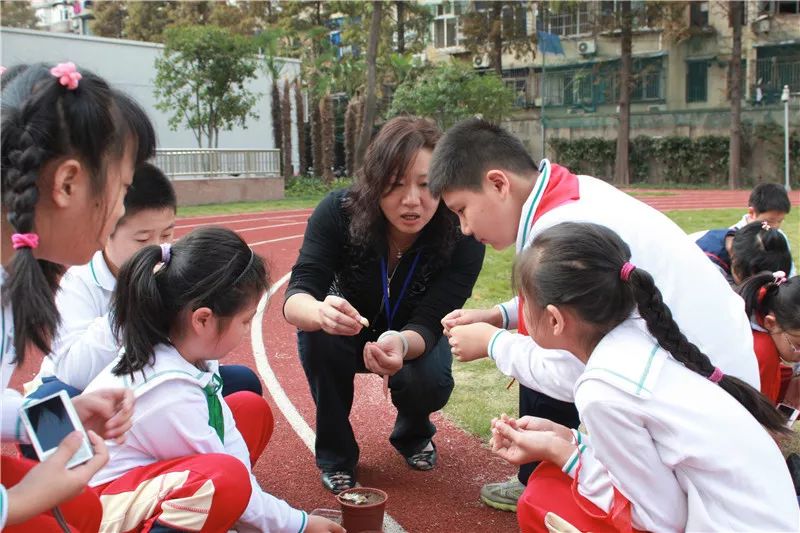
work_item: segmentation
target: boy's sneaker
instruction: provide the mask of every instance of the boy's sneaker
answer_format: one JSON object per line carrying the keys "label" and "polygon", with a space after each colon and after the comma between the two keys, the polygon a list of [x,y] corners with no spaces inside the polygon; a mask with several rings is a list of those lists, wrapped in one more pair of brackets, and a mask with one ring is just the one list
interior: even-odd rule
{"label": "boy's sneaker", "polygon": [[525,486],[515,476],[504,482],[486,484],[481,488],[480,497],[483,503],[490,507],[503,511],[516,512],[517,508],[517,501],[525,490]]}

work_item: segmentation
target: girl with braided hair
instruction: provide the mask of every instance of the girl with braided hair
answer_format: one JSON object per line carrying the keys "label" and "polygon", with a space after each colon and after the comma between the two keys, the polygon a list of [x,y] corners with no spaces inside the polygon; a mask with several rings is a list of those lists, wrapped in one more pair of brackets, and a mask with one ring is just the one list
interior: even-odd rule
{"label": "girl with braided hair", "polygon": [[[744,381],[725,374],[681,332],[651,275],[630,262],[630,247],[611,229],[596,224],[564,222],[542,232],[516,262],[514,280],[525,300],[524,312],[531,336],[543,348],[566,350],[587,366],[575,384],[575,402],[588,435],[540,418],[526,417],[516,420],[504,416],[493,421],[492,447],[499,456],[518,464],[534,460],[544,461],[532,475],[518,506],[518,517],[522,531],[545,531],[546,513],[555,513],[582,531],[617,530],[681,531],[685,530],[782,531],[797,530],[800,517],[792,483],[774,437],[786,431],[783,418],[768,400]],[[643,319],[650,334],[635,324]]]}
{"label": "girl with braided hair", "polygon": [[[16,367],[31,356],[31,350],[47,353],[59,320],[54,295],[63,266],[86,263],[104,244],[124,210],[122,201],[136,166],[153,155],[156,135],[144,111],[130,98],[110,87],[103,79],[68,62],[51,68],[44,65],[17,65],[2,73],[2,110],[0,174],[2,182],[2,259],[0,282],[2,286],[2,346],[0,350],[0,388],[2,395],[0,426],[3,441],[26,439],[19,431],[19,410],[24,400],[7,386]],[[133,395],[124,389],[107,389],[73,398],[73,404],[89,434],[96,455],[87,463],[69,470],[65,465],[81,443],[76,433],[66,438],[51,457],[39,464],[3,455],[0,471],[0,527],[7,531],[63,531],[65,527],[82,531],[97,531],[101,509],[99,499],[85,489],[86,482],[109,458],[102,438],[121,439],[130,425]],[[61,503],[63,515],[45,513]]]}

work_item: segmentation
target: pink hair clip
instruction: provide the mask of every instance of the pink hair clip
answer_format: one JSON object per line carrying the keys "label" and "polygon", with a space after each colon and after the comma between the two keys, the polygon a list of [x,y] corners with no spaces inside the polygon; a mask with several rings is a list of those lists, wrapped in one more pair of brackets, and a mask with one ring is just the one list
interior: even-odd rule
{"label": "pink hair clip", "polygon": [[66,63],[61,63],[51,69],[50,73],[57,78],[60,84],[71,90],[75,90],[78,86],[78,82],[82,79],[82,75],[78,72],[74,62],[68,62]]}
{"label": "pink hair clip", "polygon": [[7,68],[3,66],[0,66],[0,75],[1,75],[7,71]]}
{"label": "pink hair clip", "polygon": [[762,226],[761,224],[762,230],[768,231],[771,229],[772,229],[768,222],[766,221],[762,221]]}
{"label": "pink hair clip", "polygon": [[34,249],[38,247],[39,242],[39,238],[38,234],[34,233],[13,233],[11,239],[12,237],[12,245],[14,249],[27,248]]}
{"label": "pink hair clip", "polygon": [[636,267],[633,263],[629,262],[625,262],[620,270],[620,279],[625,282],[629,281],[630,275]]}
{"label": "pink hair clip", "polygon": [[771,275],[773,275],[775,286],[779,286],[787,281],[787,277],[785,272],[783,271],[776,271]]}

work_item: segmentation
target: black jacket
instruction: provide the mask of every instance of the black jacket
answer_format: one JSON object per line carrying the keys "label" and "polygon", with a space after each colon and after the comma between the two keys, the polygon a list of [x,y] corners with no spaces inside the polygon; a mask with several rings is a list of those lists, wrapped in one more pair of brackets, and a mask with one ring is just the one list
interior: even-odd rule
{"label": "black jacket", "polygon": [[[342,204],[347,194],[346,190],[332,192],[321,201],[310,217],[298,259],[293,268],[285,298],[297,293],[308,293],[320,301],[330,294],[343,297],[370,321],[371,334],[361,340],[373,340],[380,332],[390,329],[383,306],[383,290],[380,258],[386,258],[387,251],[385,243],[373,246],[357,246],[351,243],[349,231],[349,215]],[[441,319],[452,310],[460,308],[469,297],[482,265],[485,247],[472,238],[455,233],[456,241],[449,255],[444,257],[433,248],[424,231],[411,248],[405,252],[392,278],[390,289],[391,303],[393,308],[416,254],[420,254],[417,266],[391,325],[391,329],[417,331],[425,341],[426,352],[434,346],[442,334]]]}

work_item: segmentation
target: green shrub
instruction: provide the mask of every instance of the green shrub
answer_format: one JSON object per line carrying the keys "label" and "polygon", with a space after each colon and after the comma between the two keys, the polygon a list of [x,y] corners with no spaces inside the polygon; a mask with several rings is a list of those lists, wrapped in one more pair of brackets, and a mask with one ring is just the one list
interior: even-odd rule
{"label": "green shrub", "polygon": [[298,198],[321,197],[333,190],[349,187],[352,183],[352,178],[337,178],[328,185],[320,178],[305,176],[296,176],[285,181],[285,198]]}

